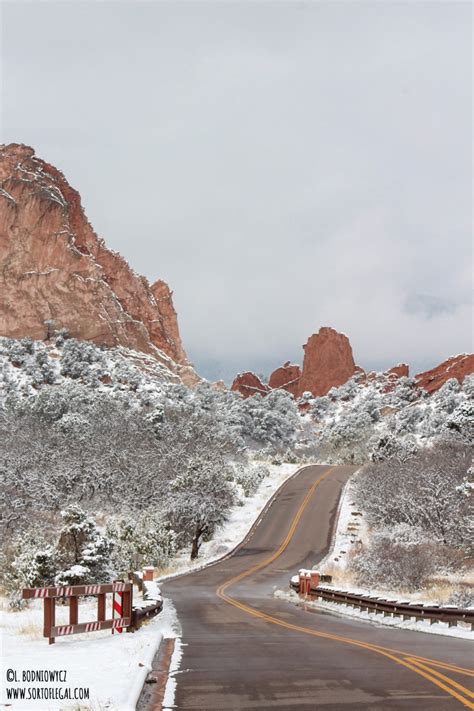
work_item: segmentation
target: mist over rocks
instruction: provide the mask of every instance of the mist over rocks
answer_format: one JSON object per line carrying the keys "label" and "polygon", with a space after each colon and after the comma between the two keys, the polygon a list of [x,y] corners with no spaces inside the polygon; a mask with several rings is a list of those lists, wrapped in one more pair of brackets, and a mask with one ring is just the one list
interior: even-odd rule
{"label": "mist over rocks", "polygon": [[171,292],[167,284],[160,279],[150,286],[146,278],[136,274],[121,255],[108,249],[103,240],[96,235],[83,210],[79,193],[71,187],[64,176],[58,169],[37,157],[33,148],[20,144],[0,145],[0,288],[3,296],[0,308],[0,335],[15,338],[46,339],[50,329],[65,329],[75,338],[110,347],[121,346],[151,355],[184,367],[183,372],[190,384],[196,380],[182,345]]}

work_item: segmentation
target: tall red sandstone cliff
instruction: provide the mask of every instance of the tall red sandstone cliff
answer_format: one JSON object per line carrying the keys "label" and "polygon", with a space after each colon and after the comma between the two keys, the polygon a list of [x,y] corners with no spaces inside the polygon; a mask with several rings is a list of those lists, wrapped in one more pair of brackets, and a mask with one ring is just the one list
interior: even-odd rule
{"label": "tall red sandstone cliff", "polygon": [[36,156],[33,149],[24,145],[12,144],[0,147],[0,286],[2,296],[0,307],[0,335],[16,337],[30,336],[35,339],[43,339],[46,334],[45,320],[53,320],[56,329],[67,328],[73,337],[109,346],[121,345],[158,356],[157,348],[178,364],[187,366],[187,358],[182,345],[170,290],[162,280],[150,286],[145,278],[136,274],[119,254],[108,249],[91,227],[82,208],[79,193],[70,186],[61,172]]}
{"label": "tall red sandstone cliff", "polygon": [[317,397],[327,394],[332,387],[337,387],[344,384],[353,376],[357,369],[353,357],[352,350],[348,337],[328,327],[322,327],[319,332],[311,336],[304,347],[304,358],[302,374],[298,384],[298,396],[307,390]]}

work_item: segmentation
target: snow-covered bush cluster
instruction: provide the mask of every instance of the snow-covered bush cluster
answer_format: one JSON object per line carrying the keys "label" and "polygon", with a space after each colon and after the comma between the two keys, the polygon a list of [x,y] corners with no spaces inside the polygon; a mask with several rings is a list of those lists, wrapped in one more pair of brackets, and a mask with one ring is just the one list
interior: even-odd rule
{"label": "snow-covered bush cluster", "polygon": [[[358,376],[318,399],[306,392],[298,402],[281,389],[247,399],[203,382],[193,389],[184,386],[177,375],[153,357],[121,348],[108,349],[73,339],[64,331],[46,343],[0,338],[0,473],[3,483],[0,499],[0,530],[9,542],[4,548],[2,568],[4,584],[12,591],[21,581],[84,580],[103,574],[84,557],[72,560],[59,554],[58,542],[65,523],[61,513],[77,505],[91,526],[101,525],[96,539],[98,556],[104,545],[111,570],[122,573],[144,562],[164,567],[183,547],[197,557],[202,541],[209,540],[226,518],[232,506],[255,492],[268,470],[255,460],[354,463],[374,462],[375,471],[396,470],[407,493],[414,485],[430,489],[447,474],[431,472],[427,479],[416,478],[412,463],[417,452],[438,441],[461,445],[473,438],[474,377],[467,377],[462,386],[452,379],[430,398],[409,378],[391,379],[382,374],[363,381]],[[391,477],[377,488],[383,495],[380,504],[394,520],[372,523],[381,530],[381,537],[374,541],[373,556],[385,546],[386,526],[410,526],[415,532],[428,527],[412,517],[395,519],[387,489]],[[458,545],[451,529],[445,547]],[[358,560],[361,572],[369,559]]]}
{"label": "snow-covered bush cluster", "polygon": [[360,548],[350,565],[361,583],[399,589],[413,590],[422,588],[430,576],[461,570],[474,555],[472,520],[469,514],[472,504],[473,472],[471,466],[473,449],[463,444],[451,441],[436,444],[402,460],[394,458],[372,464],[361,471],[356,478],[355,503],[364,514],[373,531],[369,544]]}
{"label": "snow-covered bush cluster", "polygon": [[360,464],[370,461],[380,461],[395,455],[402,459],[438,439],[470,443],[474,437],[474,376],[467,376],[461,386],[456,379],[448,380],[432,397],[416,386],[414,378],[403,377],[393,382],[382,373],[366,383],[361,383],[358,374],[340,388],[334,388],[324,397],[313,398],[308,394],[303,398],[310,411],[307,417],[316,422],[319,458],[326,462]]}
{"label": "snow-covered bush cluster", "polygon": [[[251,495],[268,472],[249,460],[249,455],[277,456],[295,443],[299,420],[296,404],[285,392],[247,402],[235,393],[217,390],[205,382],[193,390],[176,381],[172,373],[162,373],[160,365],[141,361],[141,354],[127,354],[121,349],[106,350],[62,336],[53,345],[0,338],[0,474],[4,483],[0,497],[0,527],[9,544],[5,548],[2,568],[5,585],[12,591],[28,578],[30,584],[89,579],[100,574],[83,559],[68,561],[59,555],[56,545],[63,521],[61,512],[79,504],[87,521],[99,520],[113,570],[123,572],[142,562],[164,566],[175,553],[184,547],[196,558],[202,541],[210,539],[239,498]],[[6,571],[23,571],[19,577]]]}
{"label": "snow-covered bush cluster", "polygon": [[36,525],[24,530],[7,544],[2,553],[0,567],[5,585],[12,594],[15,604],[19,603],[22,588],[43,585],[70,585],[107,582],[112,574],[110,553],[112,548],[112,542],[108,537],[100,532],[94,520],[75,504],[71,505],[60,512],[60,527],[56,534],[51,536],[46,533],[44,527]]}

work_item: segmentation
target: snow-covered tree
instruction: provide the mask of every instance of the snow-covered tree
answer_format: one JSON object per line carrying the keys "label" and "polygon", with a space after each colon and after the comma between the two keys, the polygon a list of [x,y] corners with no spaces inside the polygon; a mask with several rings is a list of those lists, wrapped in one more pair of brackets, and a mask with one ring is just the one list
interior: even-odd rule
{"label": "snow-covered tree", "polygon": [[[230,508],[235,500],[235,491],[227,477],[223,476],[223,472],[219,465],[206,459],[202,460],[198,457],[188,462],[188,466],[171,482],[166,509],[167,517],[173,529],[178,532],[178,541],[181,546],[191,544],[191,561],[198,556],[200,547],[203,540],[209,540],[215,531],[226,519]],[[231,478],[231,471],[227,476]]]}
{"label": "snow-covered tree", "polygon": [[112,546],[112,563],[115,570],[119,573],[123,574],[147,565],[159,567],[165,566],[177,551],[176,533],[172,529],[162,510],[152,508],[133,516],[111,517],[107,523],[106,535]]}
{"label": "snow-covered tree", "polygon": [[110,556],[111,544],[107,537],[101,534],[93,519],[77,505],[71,505],[61,512],[63,523],[56,546],[56,555],[58,570],[54,580],[57,585],[70,585],[107,582],[111,577]]}
{"label": "snow-covered tree", "polygon": [[391,458],[368,467],[357,476],[356,500],[361,509],[365,512],[370,523],[379,528],[403,524],[419,528],[428,533],[432,541],[452,546],[469,547],[469,511],[470,497],[463,488],[471,461],[471,453],[469,448],[452,443],[440,443],[433,448],[420,451],[417,455],[398,461],[395,467]]}
{"label": "snow-covered tree", "polygon": [[273,450],[284,449],[294,444],[297,430],[300,425],[298,411],[294,398],[287,392],[280,390],[273,390],[265,396],[256,395],[242,401],[243,423],[243,434],[252,446],[258,448],[268,448]]}

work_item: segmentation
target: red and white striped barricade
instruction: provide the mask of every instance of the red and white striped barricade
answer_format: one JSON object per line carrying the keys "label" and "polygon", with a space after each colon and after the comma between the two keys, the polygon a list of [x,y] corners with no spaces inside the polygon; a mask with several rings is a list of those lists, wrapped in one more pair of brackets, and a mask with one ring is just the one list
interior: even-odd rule
{"label": "red and white striped barricade", "polygon": [[[68,586],[37,588],[24,588],[22,594],[23,599],[43,598],[44,606],[44,615],[43,636],[49,638],[49,644],[53,644],[56,637],[106,629],[119,630],[132,627],[132,609],[133,587],[132,583],[125,583],[120,581],[109,584]],[[78,598],[82,596],[96,596],[98,600],[97,611],[97,621],[78,623]],[[55,601],[59,599],[69,598],[69,624],[55,625]],[[114,616],[118,610],[113,608],[113,619],[106,619],[106,595],[111,593],[112,595],[121,594],[120,616]]]}

